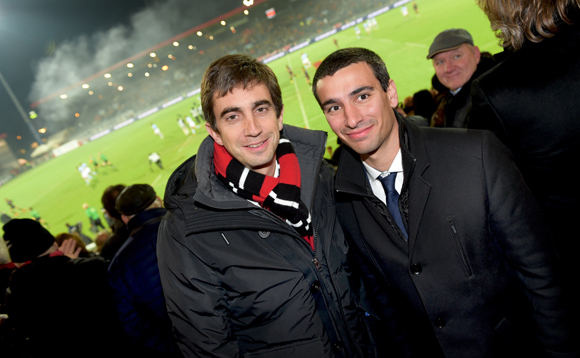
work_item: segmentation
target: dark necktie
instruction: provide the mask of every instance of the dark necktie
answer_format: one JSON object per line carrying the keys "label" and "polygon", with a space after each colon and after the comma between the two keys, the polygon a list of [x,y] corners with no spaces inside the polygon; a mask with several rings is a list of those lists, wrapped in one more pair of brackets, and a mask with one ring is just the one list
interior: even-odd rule
{"label": "dark necktie", "polygon": [[395,181],[397,173],[393,172],[395,173],[391,173],[385,177],[380,177],[378,178],[381,182],[385,190],[387,207],[392,217],[403,233],[406,239],[409,238],[405,228],[400,212],[398,204],[399,195],[395,188]]}

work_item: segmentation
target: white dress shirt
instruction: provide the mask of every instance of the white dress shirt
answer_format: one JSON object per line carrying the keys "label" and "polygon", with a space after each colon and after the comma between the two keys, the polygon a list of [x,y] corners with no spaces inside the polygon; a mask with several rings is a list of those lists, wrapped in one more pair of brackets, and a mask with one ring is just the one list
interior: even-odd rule
{"label": "white dress shirt", "polygon": [[404,178],[402,162],[401,150],[399,150],[389,169],[386,171],[382,172],[368,165],[367,163],[363,162],[364,167],[373,192],[375,196],[381,200],[386,206],[386,194],[383,186],[381,182],[378,178],[380,177],[382,178],[387,176],[391,173],[398,173],[395,182],[395,187],[396,191],[400,194],[403,186]]}

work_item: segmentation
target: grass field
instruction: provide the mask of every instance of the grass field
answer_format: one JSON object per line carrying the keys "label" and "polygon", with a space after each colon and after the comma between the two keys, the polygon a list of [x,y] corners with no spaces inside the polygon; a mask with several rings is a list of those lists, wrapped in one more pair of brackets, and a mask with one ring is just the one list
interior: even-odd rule
{"label": "grass field", "polygon": [[[49,230],[55,235],[66,230],[65,223],[83,222],[84,233],[88,234],[89,223],[81,206],[85,202],[97,209],[101,208],[100,197],[107,186],[121,183],[127,185],[138,183],[150,183],[162,198],[168,177],[177,166],[196,152],[199,145],[206,135],[205,129],[200,129],[195,136],[185,136],[175,121],[178,114],[186,115],[193,102],[189,99],[143,119],[28,171],[0,188],[0,210],[14,217],[3,199],[10,198],[16,206],[27,208],[33,207],[50,226]],[[330,130],[321,111],[312,95],[302,72],[300,54],[306,51],[312,63],[319,61],[336,49],[332,39],[336,38],[340,47],[356,46],[369,48],[378,53],[384,60],[391,76],[396,83],[400,100],[422,89],[428,89],[434,71],[430,61],[426,60],[428,48],[436,34],[447,28],[460,27],[468,30],[481,50],[495,54],[501,50],[489,26],[488,20],[473,1],[457,0],[417,0],[421,16],[416,16],[409,4],[409,16],[405,21],[398,8],[377,17],[379,29],[367,35],[362,28],[361,38],[357,39],[353,29],[349,29],[268,64],[277,75],[282,89],[284,104],[284,122],[290,124],[329,132],[328,145],[336,144],[336,137]],[[80,162],[88,162],[91,156],[98,157],[99,152],[104,153],[116,168],[100,168],[95,180],[87,187],[76,168]],[[164,169],[148,165],[148,154],[155,151],[161,155]],[[161,139],[154,135],[150,123],[157,123],[166,138]],[[290,65],[296,76],[291,84],[285,65]],[[18,218],[31,217],[28,211],[19,213]],[[312,79],[316,70],[310,67],[309,74]]]}

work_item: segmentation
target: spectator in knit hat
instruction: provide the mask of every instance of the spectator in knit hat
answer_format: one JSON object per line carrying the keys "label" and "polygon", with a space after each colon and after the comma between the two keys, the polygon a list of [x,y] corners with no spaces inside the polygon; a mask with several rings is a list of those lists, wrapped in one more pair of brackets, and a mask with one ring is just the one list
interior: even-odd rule
{"label": "spectator in knit hat", "polygon": [[161,199],[149,184],[135,184],[125,188],[116,199],[116,209],[120,214],[121,219],[127,226],[130,236],[114,257],[109,268],[109,281],[114,291],[116,307],[123,328],[126,334],[130,336],[132,341],[140,349],[140,354],[148,356],[155,354],[159,356],[180,356],[171,331],[171,323],[165,308],[165,302],[161,285],[156,254],[158,228],[166,211],[163,207]]}
{"label": "spectator in knit hat", "polygon": [[446,97],[445,112],[445,127],[465,128],[467,124],[467,119],[471,106],[471,81],[495,65],[495,61],[491,58],[483,58],[478,47],[474,45],[473,37],[465,29],[448,29],[438,34],[429,48],[427,59],[431,59],[438,79],[449,91]]}
{"label": "spectator in knit hat", "polygon": [[[118,340],[121,332],[109,305],[112,295],[106,279],[107,262],[99,258],[78,258],[79,250],[74,249],[74,240],[66,240],[61,247],[57,247],[54,236],[39,223],[30,219],[14,219],[3,226],[4,234],[12,259],[19,267],[12,275],[6,305],[9,323],[16,334],[15,343],[22,353],[42,357],[54,356],[65,357],[79,356],[88,357],[107,355],[114,355],[113,348],[119,353]],[[88,346],[87,342],[98,338],[100,343]],[[66,347],[57,344],[66,339]]]}

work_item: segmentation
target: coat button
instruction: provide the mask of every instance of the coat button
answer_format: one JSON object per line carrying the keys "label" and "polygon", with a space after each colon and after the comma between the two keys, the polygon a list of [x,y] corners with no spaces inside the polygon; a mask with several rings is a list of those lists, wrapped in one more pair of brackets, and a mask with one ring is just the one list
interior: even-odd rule
{"label": "coat button", "polygon": [[419,275],[422,271],[422,266],[419,264],[412,264],[410,268],[411,273],[416,274],[414,275]]}
{"label": "coat button", "polygon": [[333,351],[336,353],[340,352],[341,350],[342,352],[343,346],[342,342],[337,342],[337,343],[333,345]]}
{"label": "coat button", "polygon": [[313,282],[311,286],[311,292],[313,293],[317,293],[320,289],[320,281],[316,280],[318,281]]}
{"label": "coat button", "polygon": [[435,321],[435,325],[437,328],[441,328],[445,327],[446,323],[446,321],[442,318],[437,318]]}
{"label": "coat button", "polygon": [[268,231],[258,231],[258,235],[263,239],[265,239],[269,237],[270,236],[270,232]]}

